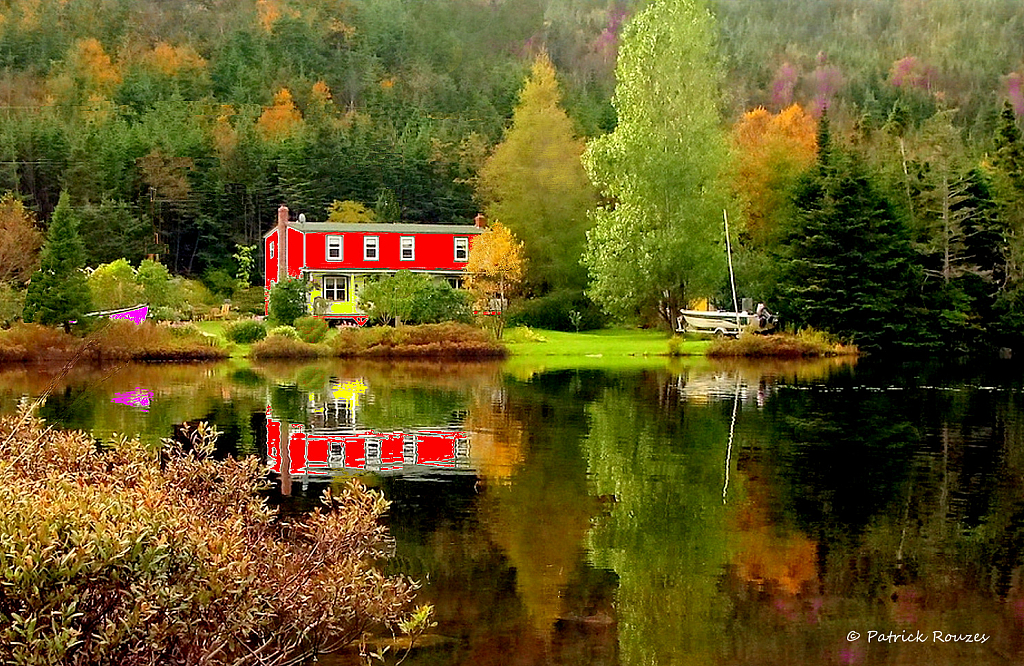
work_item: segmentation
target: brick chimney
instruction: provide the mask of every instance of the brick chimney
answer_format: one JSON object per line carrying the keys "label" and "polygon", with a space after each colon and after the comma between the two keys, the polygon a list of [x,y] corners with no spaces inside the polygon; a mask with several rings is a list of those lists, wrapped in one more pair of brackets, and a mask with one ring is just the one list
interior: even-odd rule
{"label": "brick chimney", "polygon": [[289,209],[283,203],[278,210],[277,222],[278,236],[278,282],[288,279],[287,229],[288,231]]}
{"label": "brick chimney", "polygon": [[481,213],[478,213],[474,220],[475,226],[478,228],[483,229],[487,228],[488,224],[487,218]]}

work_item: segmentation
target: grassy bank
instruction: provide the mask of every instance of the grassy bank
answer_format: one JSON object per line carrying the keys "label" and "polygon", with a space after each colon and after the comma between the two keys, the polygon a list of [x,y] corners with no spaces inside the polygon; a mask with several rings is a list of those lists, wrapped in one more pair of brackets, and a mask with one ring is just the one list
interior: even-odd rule
{"label": "grassy bank", "polygon": [[[556,331],[538,330],[521,327],[508,330],[503,339],[514,356],[578,356],[594,358],[611,357],[626,357],[663,356],[670,353],[669,337],[664,331],[633,329],[608,329],[576,333]],[[710,343],[700,340],[679,339],[674,355],[695,356],[703,355]]]}
{"label": "grassy bank", "polygon": [[213,338],[190,326],[175,328],[144,322],[141,326],[128,321],[110,320],[83,338],[67,334],[59,329],[33,324],[19,324],[5,331],[0,331],[0,362],[31,362],[62,361],[76,356],[91,360],[181,361],[222,359],[230,354]]}

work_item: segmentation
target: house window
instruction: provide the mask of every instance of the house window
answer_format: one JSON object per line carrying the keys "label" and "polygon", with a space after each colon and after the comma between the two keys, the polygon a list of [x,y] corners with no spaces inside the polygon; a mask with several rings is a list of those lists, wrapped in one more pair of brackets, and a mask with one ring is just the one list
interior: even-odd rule
{"label": "house window", "polygon": [[348,301],[348,281],[350,279],[346,276],[337,276],[333,277],[323,277],[323,295],[325,299],[332,301]]}
{"label": "house window", "polygon": [[379,244],[379,238],[376,236],[364,236],[364,261],[375,261],[379,260],[379,254],[378,250]]}
{"label": "house window", "polygon": [[271,259],[275,258],[275,243],[276,242],[272,241],[269,244],[269,256]]}
{"label": "house window", "polygon": [[340,235],[328,235],[326,238],[326,261],[342,261],[343,257],[343,237]]}
{"label": "house window", "polygon": [[454,276],[449,276],[445,278],[448,285],[453,289],[458,289],[462,288],[462,278]]}
{"label": "house window", "polygon": [[466,237],[456,237],[454,240],[454,262],[468,262],[469,243],[469,239]]}
{"label": "house window", "polygon": [[402,236],[400,239],[400,246],[401,252],[400,257],[402,261],[410,261],[414,260],[415,248],[415,237],[411,236]]}

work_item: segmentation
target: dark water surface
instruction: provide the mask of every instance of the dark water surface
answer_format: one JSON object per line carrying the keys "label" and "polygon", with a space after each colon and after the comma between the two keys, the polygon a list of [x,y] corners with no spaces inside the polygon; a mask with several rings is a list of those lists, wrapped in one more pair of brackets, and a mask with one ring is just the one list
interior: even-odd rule
{"label": "dark water surface", "polygon": [[[156,442],[184,422],[212,421],[222,430],[222,451],[265,458],[287,511],[311,506],[327,486],[358,474],[393,501],[388,519],[397,554],[385,567],[423,580],[420,600],[434,604],[438,625],[428,647],[413,653],[406,664],[610,664],[895,664],[1024,664],[1024,384],[1019,366],[925,367],[875,363],[717,364],[701,359],[691,364],[625,371],[508,369],[499,364],[375,364],[130,366],[77,369],[60,382],[40,410],[50,422],[91,431],[101,440],[119,431]],[[0,409],[13,410],[19,401],[42,394],[58,368],[0,368]],[[324,657],[324,664],[355,663],[344,655]]]}

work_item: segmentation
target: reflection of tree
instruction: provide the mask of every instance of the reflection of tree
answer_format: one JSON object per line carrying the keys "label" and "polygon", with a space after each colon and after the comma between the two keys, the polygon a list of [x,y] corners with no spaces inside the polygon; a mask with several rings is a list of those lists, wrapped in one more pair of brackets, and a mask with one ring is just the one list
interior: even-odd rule
{"label": "reflection of tree", "polygon": [[613,496],[615,503],[605,521],[590,534],[595,564],[613,569],[619,575],[618,612],[621,657],[624,664],[710,664],[717,653],[725,611],[720,602],[716,583],[726,561],[726,526],[721,491],[730,410],[682,406],[673,413],[659,413],[645,406],[656,400],[627,388],[608,388],[589,408],[591,428],[585,444],[589,472],[599,494]]}
{"label": "reflection of tree", "polygon": [[506,400],[501,399],[502,393],[493,396],[480,394],[492,392],[486,391],[478,393],[468,411],[465,427],[471,434],[471,449],[470,453],[474,466],[485,479],[492,480],[508,479],[523,461],[524,430],[523,426],[510,411]]}

